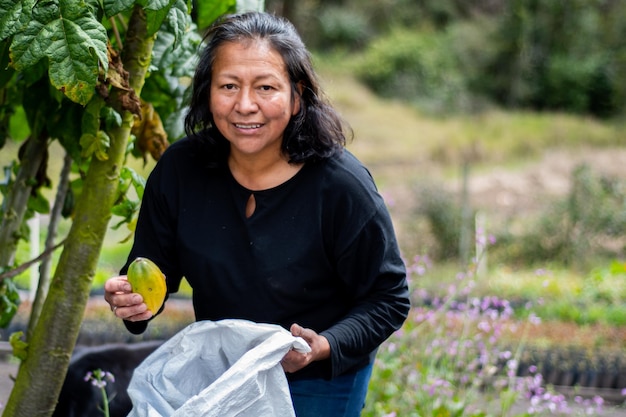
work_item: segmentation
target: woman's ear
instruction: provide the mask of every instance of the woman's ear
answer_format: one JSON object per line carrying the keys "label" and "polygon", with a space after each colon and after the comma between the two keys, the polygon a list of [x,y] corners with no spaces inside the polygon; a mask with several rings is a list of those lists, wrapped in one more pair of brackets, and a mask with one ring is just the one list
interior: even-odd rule
{"label": "woman's ear", "polygon": [[302,95],[304,90],[304,86],[302,82],[298,82],[295,86],[295,91],[293,104],[292,115],[296,115],[300,110],[300,106],[302,105]]}

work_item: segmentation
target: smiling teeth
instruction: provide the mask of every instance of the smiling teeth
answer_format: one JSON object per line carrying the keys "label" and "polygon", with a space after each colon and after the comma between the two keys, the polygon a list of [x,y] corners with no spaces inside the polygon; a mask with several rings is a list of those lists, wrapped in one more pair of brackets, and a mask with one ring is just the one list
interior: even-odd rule
{"label": "smiling teeth", "polygon": [[261,124],[247,125],[239,124],[235,124],[235,125],[237,128],[248,129],[260,128],[261,126]]}

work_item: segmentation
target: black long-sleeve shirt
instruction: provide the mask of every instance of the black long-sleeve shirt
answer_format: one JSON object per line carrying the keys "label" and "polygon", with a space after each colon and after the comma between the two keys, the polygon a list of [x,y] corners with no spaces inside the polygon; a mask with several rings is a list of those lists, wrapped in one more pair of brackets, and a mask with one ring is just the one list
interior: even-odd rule
{"label": "black long-sleeve shirt", "polygon": [[[372,361],[378,346],[402,325],[408,312],[409,304],[405,267],[401,257],[388,211],[367,169],[346,150],[325,161],[307,164],[291,179],[277,187],[261,191],[250,191],[236,182],[227,167],[208,168],[202,149],[188,139],[182,139],[168,148],[150,175],[146,185],[132,249],[123,273],[132,259],[140,255],[153,260],[167,276],[168,293],[177,292],[182,277],[186,278],[193,290],[193,305],[197,320],[235,318],[278,324],[288,329],[293,322],[309,328],[328,338],[331,348],[331,359],[314,363],[289,377],[332,377],[361,367]],[[256,202],[255,212],[248,219],[245,214],[246,203],[252,193]],[[148,324],[125,322],[132,333],[142,333]]]}

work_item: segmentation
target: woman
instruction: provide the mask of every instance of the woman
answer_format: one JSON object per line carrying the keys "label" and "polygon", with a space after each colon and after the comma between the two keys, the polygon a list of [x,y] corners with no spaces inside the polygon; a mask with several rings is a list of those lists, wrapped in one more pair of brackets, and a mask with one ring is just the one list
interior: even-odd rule
{"label": "woman", "polygon": [[210,28],[193,82],[190,109],[185,121],[187,137],[172,144],[157,164],[147,182],[132,249],[120,276],[107,280],[104,297],[132,333],[142,333],[155,312],[148,311],[139,294],[133,294],[125,276],[130,261],[139,256],[153,260],[167,276],[168,293],[176,292],[184,276],[193,289],[193,303],[196,320],[245,319],[257,322],[279,324],[306,340],[312,349],[307,355],[291,350],[281,362],[287,376],[297,416],[359,416],[363,406],[376,349],[405,321],[409,306],[405,269],[386,207],[367,169],[346,149],[342,123],[336,111],[323,98],[310,56],[292,24],[271,14],[253,12],[225,17]]}

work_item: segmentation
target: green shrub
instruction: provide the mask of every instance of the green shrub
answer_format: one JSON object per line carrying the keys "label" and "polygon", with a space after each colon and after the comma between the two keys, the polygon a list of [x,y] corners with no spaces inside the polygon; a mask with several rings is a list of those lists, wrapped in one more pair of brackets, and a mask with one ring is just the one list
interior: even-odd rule
{"label": "green shrub", "polygon": [[505,230],[498,237],[498,243],[494,250],[500,260],[517,264],[534,265],[549,262],[559,262],[566,266],[585,267],[595,259],[605,259],[617,256],[623,256],[625,248],[620,239],[626,229],[626,196],[623,185],[618,180],[596,175],[585,165],[580,165],[572,172],[572,186],[567,196],[548,205],[544,212],[535,220],[529,219],[523,233],[517,234]]}
{"label": "green shrub", "polygon": [[603,117],[614,116],[624,111],[624,47],[623,36],[626,8],[621,1],[605,5],[584,0],[572,0],[568,2],[539,2],[517,1],[507,2],[504,12],[499,17],[499,27],[493,34],[488,44],[495,45],[495,52],[490,60],[482,69],[482,74],[473,82],[473,86],[499,103],[508,107],[515,107],[583,113]]}
{"label": "green shrub", "polygon": [[313,34],[311,34],[312,42],[312,46],[320,50],[339,49],[356,50],[362,48],[369,40],[373,34],[367,18],[359,9],[350,9],[331,5],[320,9],[316,24],[318,30]]}
{"label": "green shrub", "polygon": [[379,37],[368,46],[357,63],[355,70],[358,78],[376,93],[384,97],[399,98],[418,105],[422,109],[436,112],[461,108],[467,98],[464,77],[459,73],[459,68],[447,36],[443,33],[430,31],[421,31],[397,28],[393,30],[387,35]]}
{"label": "green shrub", "polygon": [[548,62],[544,77],[539,80],[539,89],[535,102],[539,107],[553,109],[561,109],[569,112],[582,114],[591,113],[606,117],[615,111],[615,90],[610,79],[604,69],[608,66],[606,61],[598,58],[590,57],[583,59],[579,57],[568,55],[556,55]]}

